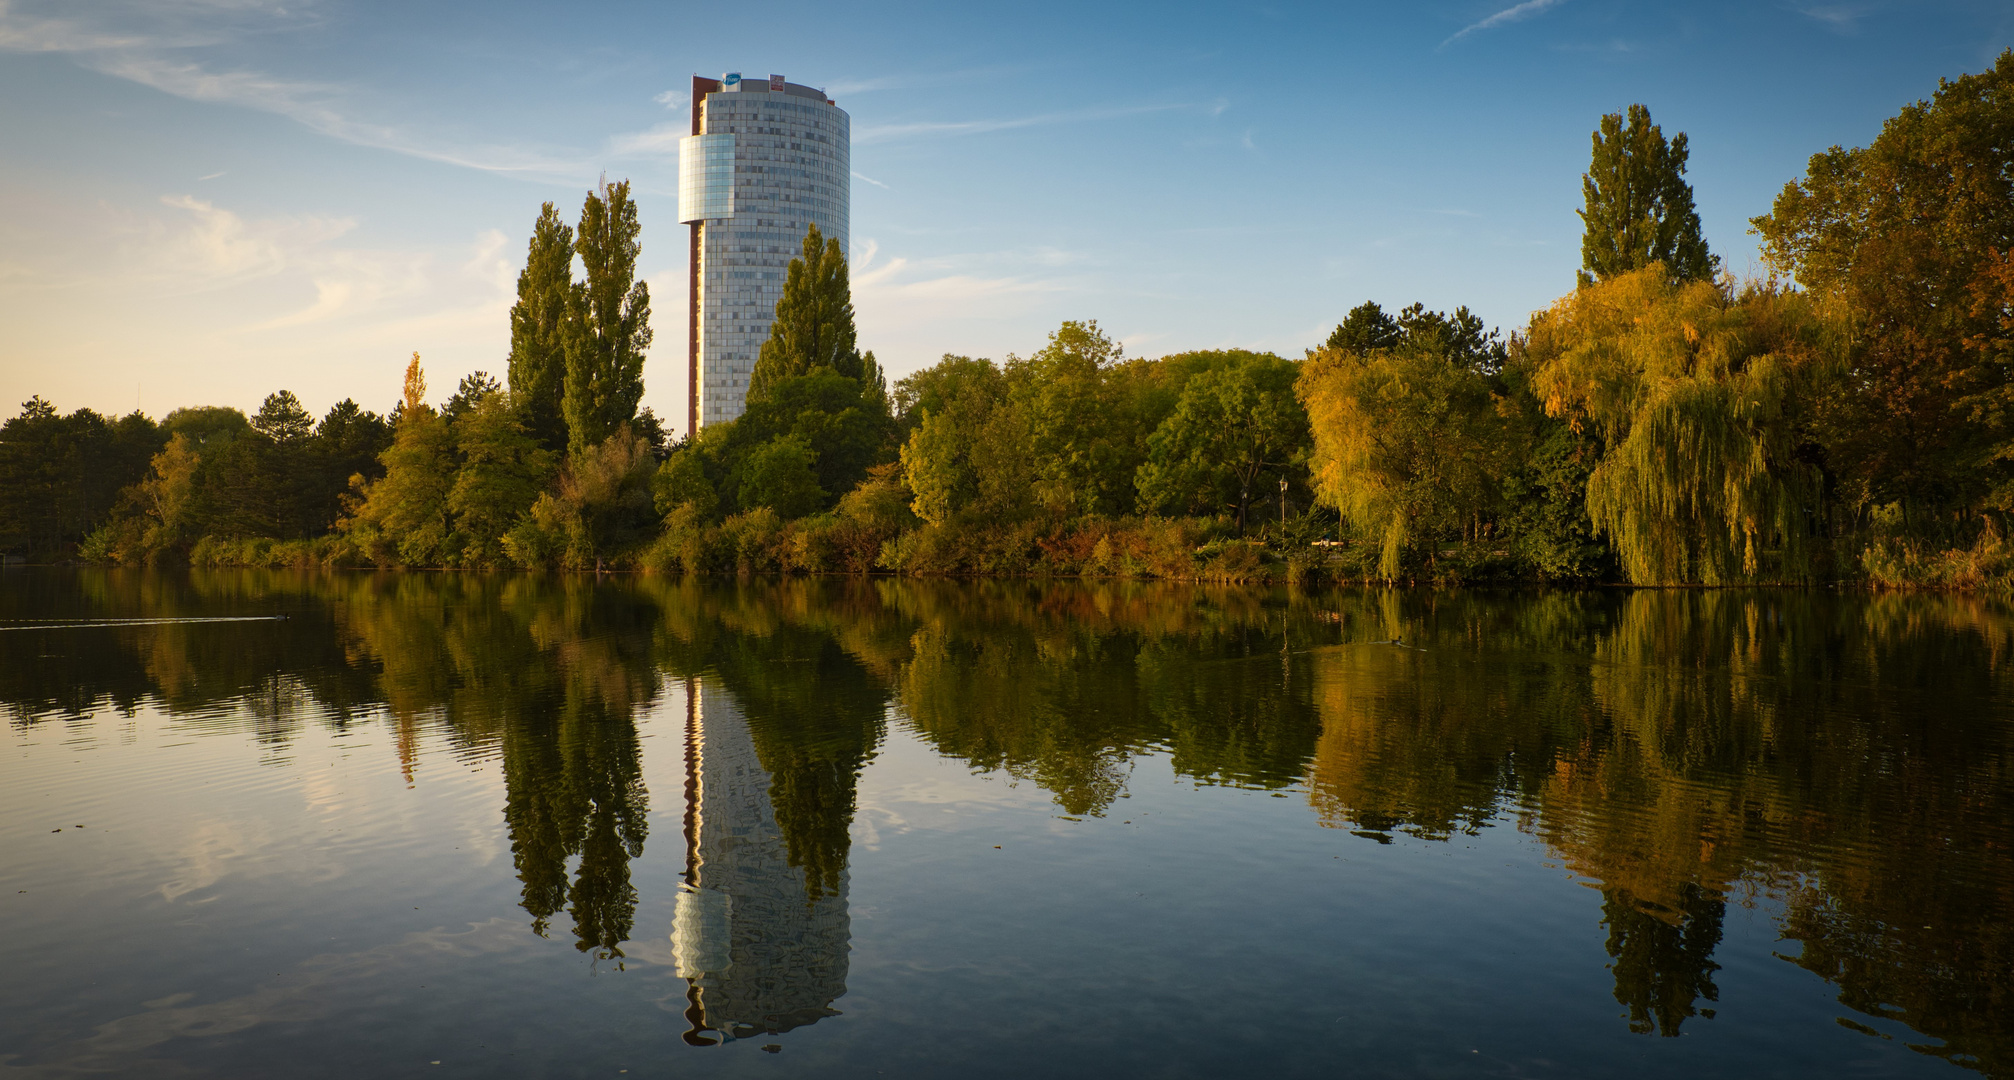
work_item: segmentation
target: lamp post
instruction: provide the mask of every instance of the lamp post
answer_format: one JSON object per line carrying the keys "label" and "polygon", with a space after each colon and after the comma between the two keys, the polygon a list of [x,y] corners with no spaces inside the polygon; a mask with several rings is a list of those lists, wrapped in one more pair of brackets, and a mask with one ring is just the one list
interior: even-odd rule
{"label": "lamp post", "polygon": [[1286,497],[1289,484],[1288,479],[1283,476],[1279,479],[1281,521],[1283,532],[1283,540],[1287,517],[1286,502]]}

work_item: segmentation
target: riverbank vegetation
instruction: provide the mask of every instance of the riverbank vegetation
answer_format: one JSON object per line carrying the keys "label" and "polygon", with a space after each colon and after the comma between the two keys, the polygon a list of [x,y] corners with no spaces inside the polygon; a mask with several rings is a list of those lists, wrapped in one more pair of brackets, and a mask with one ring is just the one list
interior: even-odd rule
{"label": "riverbank vegetation", "polygon": [[1216,580],[1557,581],[1652,584],[1831,583],[2006,589],[2014,578],[2014,126],[2014,52],[1986,72],[1947,82],[1891,119],[1868,147],[1821,152],[1752,224],[1771,276],[1737,281],[1707,249],[1686,180],[1687,136],[1666,137],[1640,105],[1600,120],[1585,178],[1583,265],[1573,290],[1508,334],[1467,312],[1356,305],[1302,358],[1230,349],[1132,358],[1094,321],[1065,321],[1027,356],[948,357],[891,385],[856,339],[845,260],[836,243],[809,231],[756,366],[743,416],[671,443],[640,399],[651,304],[635,273],[641,228],[625,182],[591,191],[572,227],[547,203],[534,227],[512,317],[507,380],[473,374],[437,409],[415,354],[394,407],[382,417],[346,400],[317,421],[283,390],[252,416],[216,407],[114,419],[33,400],[0,431],[0,547],[20,555],[133,563],[840,573],[1110,575]]}

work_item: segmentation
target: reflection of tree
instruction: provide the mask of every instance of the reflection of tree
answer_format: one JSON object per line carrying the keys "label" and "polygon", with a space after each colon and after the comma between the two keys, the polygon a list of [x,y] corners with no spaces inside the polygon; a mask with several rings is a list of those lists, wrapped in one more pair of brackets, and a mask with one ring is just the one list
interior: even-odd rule
{"label": "reflection of tree", "polygon": [[[622,956],[621,943],[629,938],[638,897],[630,878],[630,861],[641,854],[647,831],[648,795],[641,778],[641,751],[634,711],[656,694],[657,677],[649,662],[650,607],[638,608],[633,594],[570,587],[547,604],[532,606],[531,635],[554,643],[546,663],[557,668],[558,691],[519,702],[508,712],[502,746],[507,789],[505,816],[511,831],[514,861],[523,886],[522,903],[542,935],[552,914],[567,905],[579,948],[602,957]],[[566,861],[578,857],[572,883],[567,881]]]}
{"label": "reflection of tree", "polygon": [[1718,991],[1710,976],[1720,967],[1710,959],[1720,940],[1724,908],[1721,896],[1689,881],[1680,887],[1680,910],[1640,903],[1620,889],[1603,890],[1603,922],[1608,929],[1606,946],[1615,980],[1615,998],[1629,1009],[1630,1031],[1676,1037],[1684,1019],[1695,1015],[1714,1016],[1713,1010],[1696,1008],[1696,1000],[1717,1001]]}
{"label": "reflection of tree", "polygon": [[[542,935],[551,916],[569,904],[578,948],[616,956],[630,933],[637,895],[630,882],[629,861],[641,854],[647,831],[648,798],[641,779],[640,743],[631,717],[596,700],[569,694],[550,721],[525,718],[508,728],[503,745],[507,792],[505,814],[511,833],[513,856],[523,886],[522,903]],[[580,859],[570,887],[567,878],[567,861],[576,856]]]}
{"label": "reflection of tree", "polygon": [[743,584],[728,595],[687,595],[713,618],[703,634],[689,624],[673,632],[672,669],[688,674],[715,673],[745,719],[756,754],[769,779],[768,798],[788,851],[789,865],[803,870],[805,890],[812,897],[837,891],[848,857],[858,775],[881,741],[888,692],[883,681],[862,659],[872,653],[878,603],[860,584],[799,582]]}
{"label": "reflection of tree", "polygon": [[1453,594],[1336,595],[1332,615],[1356,641],[1405,635],[1428,651],[1344,646],[1312,653],[1324,731],[1310,773],[1311,800],[1327,822],[1369,830],[1401,829],[1432,840],[1488,821],[1514,796],[1521,826],[1549,844],[1572,870],[1599,883],[1615,990],[1634,1030],[1675,1034],[1687,1016],[1708,1016],[1726,891],[1772,891],[1786,903],[1782,934],[1802,946],[1793,961],[1835,982],[1843,1005],[1946,1040],[1934,1053],[1995,1073],[2014,1064],[2014,1040],[1997,1020],[2014,1010],[2014,788],[2003,771],[2014,735],[1994,704],[2014,697],[2014,639],[2005,611],[1983,601],[1926,596],[1849,599],[1814,593],[1640,592],[1621,600],[1548,594],[1510,605]]}
{"label": "reflection of tree", "polygon": [[1313,629],[1302,607],[1294,620],[1262,592],[1123,583],[1064,582],[1047,584],[888,582],[883,594],[916,622],[911,655],[899,669],[898,701],[909,725],[942,752],[1034,782],[1051,791],[1068,814],[1101,813],[1122,792],[1134,755],[1166,747],[1178,772],[1205,780],[1280,787],[1298,780],[1318,733],[1305,674],[1291,658]]}

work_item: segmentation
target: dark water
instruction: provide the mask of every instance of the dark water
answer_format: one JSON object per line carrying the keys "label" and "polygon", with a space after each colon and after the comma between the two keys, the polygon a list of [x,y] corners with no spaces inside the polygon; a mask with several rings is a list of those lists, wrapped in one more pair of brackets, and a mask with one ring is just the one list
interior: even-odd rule
{"label": "dark water", "polygon": [[1542,1076],[2014,1076],[2014,615],[1982,599],[1761,592],[1555,593],[1263,592],[1124,584],[819,581],[716,583],[496,576],[7,571],[0,585],[0,1077],[76,1075]]}

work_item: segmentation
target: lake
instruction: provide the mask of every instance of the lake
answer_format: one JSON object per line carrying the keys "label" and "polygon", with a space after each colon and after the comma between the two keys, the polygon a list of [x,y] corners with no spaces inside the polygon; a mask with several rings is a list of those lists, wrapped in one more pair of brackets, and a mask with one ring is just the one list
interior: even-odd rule
{"label": "lake", "polygon": [[25,570],[0,572],[0,1076],[233,1076],[1903,1076],[2014,1075],[2014,612],[1987,598],[1785,591],[1297,591],[1078,581],[724,580],[513,575]]}

